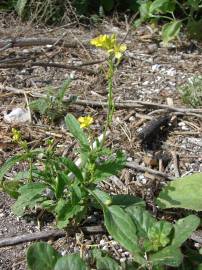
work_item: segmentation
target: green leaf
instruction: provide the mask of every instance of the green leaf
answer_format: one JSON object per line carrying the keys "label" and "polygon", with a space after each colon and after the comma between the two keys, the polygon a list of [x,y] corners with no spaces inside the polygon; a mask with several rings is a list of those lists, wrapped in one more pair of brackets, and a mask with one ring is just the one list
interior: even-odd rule
{"label": "green leaf", "polygon": [[166,24],[165,23],[162,29],[162,37],[164,44],[166,44],[173,39],[179,34],[182,24],[182,22],[178,20],[173,20],[173,21]]}
{"label": "green leaf", "polygon": [[200,223],[200,219],[196,216],[194,215],[190,215],[186,217],[177,221],[174,226],[175,231],[174,232],[174,237],[171,245],[175,247],[179,247],[189,238],[192,233],[192,232],[196,230]]}
{"label": "green leaf", "polygon": [[168,222],[164,221],[159,221],[155,223],[148,229],[148,236],[149,240],[145,245],[147,253],[149,251],[156,251],[160,248],[165,247],[171,241],[170,236],[171,232],[173,228],[172,224]]}
{"label": "green leaf", "polygon": [[60,228],[64,228],[69,224],[70,220],[71,219],[80,213],[84,211],[84,206],[78,204],[76,205],[72,205],[71,202],[67,202],[66,200],[62,199],[61,198],[58,202],[56,207],[55,210],[57,217],[57,227]]}
{"label": "green leaf", "polygon": [[114,205],[118,205],[124,208],[134,205],[135,206],[139,206],[143,208],[145,208],[145,202],[142,198],[136,197],[132,195],[126,194],[120,194],[116,195],[113,195],[111,196],[112,200],[112,204]]}
{"label": "green leaf", "polygon": [[58,93],[56,97],[57,101],[62,104],[62,102],[66,93],[69,88],[70,84],[71,84],[72,80],[71,78],[68,79],[63,82],[63,84],[61,88],[60,88]]}
{"label": "green leaf", "polygon": [[12,157],[7,160],[6,161],[0,169],[0,182],[2,181],[4,176],[6,172],[10,170],[16,163],[27,159],[27,155],[25,154],[20,154],[22,155],[17,155]]}
{"label": "green leaf", "polygon": [[180,250],[180,249],[172,247],[174,246],[169,246],[152,255],[151,256],[149,259],[153,264],[154,265],[166,265],[176,267],[180,265],[183,259],[183,256]]}
{"label": "green leaf", "polygon": [[87,159],[88,154],[90,151],[91,150],[90,147],[88,140],[82,128],[81,128],[79,123],[73,115],[69,114],[65,117],[65,122],[68,128],[71,133],[79,143],[80,145],[82,157],[83,162],[84,161]]}
{"label": "green leaf", "polygon": [[121,270],[120,266],[119,266],[118,262],[113,259],[99,249],[94,249],[92,252],[93,258],[95,259],[96,263],[96,269],[99,270]]}
{"label": "green leaf", "polygon": [[157,203],[159,207],[163,209],[170,208],[182,208],[189,209],[197,211],[202,211],[202,173],[195,173],[195,174],[188,176],[183,177],[173,181],[168,184],[160,193],[158,198],[157,199]]}
{"label": "green leaf", "polygon": [[120,151],[119,150],[116,154],[116,156],[111,159],[107,160],[102,164],[96,164],[94,178],[95,176],[95,181],[100,181],[109,177],[113,175],[115,175],[119,172],[124,168],[126,162],[125,155]]}
{"label": "green leaf", "polygon": [[138,243],[137,233],[135,224],[129,214],[126,212],[120,207],[115,205],[112,205],[108,207],[104,207],[104,217],[105,225],[108,231],[116,241],[117,241],[125,248],[134,254],[134,259],[141,264],[144,264],[145,262],[144,258],[137,254],[141,251],[139,246]]}
{"label": "green leaf", "polygon": [[172,12],[175,10],[175,1],[171,0],[157,0],[153,1],[149,9],[150,13],[152,14],[165,13],[163,14],[167,13]]}
{"label": "green leaf", "polygon": [[141,22],[145,21],[153,14],[150,14],[150,7],[152,3],[152,1],[147,1],[149,2],[142,3],[140,7],[139,8]]}
{"label": "green leaf", "polygon": [[102,205],[107,205],[107,206],[111,204],[112,202],[112,200],[109,194],[105,192],[100,190],[101,189],[95,188],[88,188],[89,193],[92,194],[95,199]]}
{"label": "green leaf", "polygon": [[114,5],[114,0],[101,0],[101,2],[100,0],[101,4],[105,11],[111,11],[113,9]]}
{"label": "green leaf", "polygon": [[135,205],[133,205],[126,208],[127,213],[129,213],[137,229],[137,233],[139,237],[142,237],[146,239],[148,238],[148,234],[149,228],[151,228],[156,222],[156,221],[149,212]]}
{"label": "green leaf", "polygon": [[79,169],[73,161],[66,157],[63,157],[59,158],[60,162],[62,162],[77,178],[78,179],[82,182],[84,181],[81,170]]}
{"label": "green leaf", "polygon": [[133,22],[133,26],[136,28],[140,27],[141,25],[144,21],[145,20],[140,18],[138,19]]}
{"label": "green leaf", "polygon": [[12,197],[16,199],[18,198],[19,194],[18,190],[22,184],[22,182],[18,181],[4,181],[3,184],[3,191],[10,195]]}
{"label": "green leaf", "polygon": [[20,194],[20,195],[15,203],[12,207],[12,212],[18,216],[22,216],[26,207],[32,208],[38,203],[44,200],[42,193],[47,186],[46,184],[40,183],[30,183],[25,185],[24,185],[19,188],[18,191]]}
{"label": "green leaf", "polygon": [[16,4],[15,8],[19,16],[22,17],[25,9],[26,3],[27,5],[28,0],[18,0]]}
{"label": "green leaf", "polygon": [[[28,171],[21,171],[16,174],[13,178],[14,180],[18,181],[28,179],[30,178],[30,170],[26,170]],[[33,168],[32,169],[32,178],[37,178],[39,176],[38,171]]]}
{"label": "green leaf", "polygon": [[87,268],[85,262],[82,260],[78,254],[70,254],[72,255],[65,256],[58,259],[55,265],[54,270],[87,270]]}
{"label": "green leaf", "polygon": [[108,256],[103,256],[105,257],[98,257],[96,260],[96,269],[99,270],[119,270],[121,269],[118,263],[113,259]]}
{"label": "green leaf", "polygon": [[187,0],[187,2],[193,9],[197,11],[199,8],[199,6],[201,2],[201,0]]}
{"label": "green leaf", "polygon": [[57,260],[59,259],[61,255],[56,251],[51,246],[46,243],[42,242],[38,242],[40,243],[35,243],[30,246],[27,251],[27,262],[30,270],[53,270]]}
{"label": "green leaf", "polygon": [[64,193],[64,190],[66,186],[67,176],[62,173],[58,173],[58,174],[55,179],[54,188],[56,198],[58,199],[62,197]]}
{"label": "green leaf", "polygon": [[49,108],[49,104],[46,99],[47,98],[38,98],[38,99],[33,101],[30,103],[30,107],[33,111],[37,112],[41,115],[47,114],[46,113]]}

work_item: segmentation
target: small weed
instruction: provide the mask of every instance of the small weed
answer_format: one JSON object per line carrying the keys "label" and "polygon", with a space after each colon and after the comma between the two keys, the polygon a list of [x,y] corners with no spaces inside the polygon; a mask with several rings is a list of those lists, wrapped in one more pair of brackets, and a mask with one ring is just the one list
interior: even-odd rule
{"label": "small weed", "polygon": [[189,80],[189,82],[182,86],[178,89],[180,93],[182,99],[184,103],[192,106],[193,107],[197,107],[202,106],[202,76],[197,76],[199,77],[195,77]]}
{"label": "small weed", "polygon": [[74,96],[70,97],[69,101],[64,105],[63,100],[64,102],[64,97],[69,88],[72,78],[70,78],[64,82],[62,86],[59,90],[57,94],[53,93],[53,89],[49,89],[47,94],[45,97],[39,98],[36,100],[30,103],[30,108],[35,112],[39,113],[42,117],[47,117],[48,121],[53,122],[58,119],[65,114],[66,111],[68,106],[76,100],[76,96]]}

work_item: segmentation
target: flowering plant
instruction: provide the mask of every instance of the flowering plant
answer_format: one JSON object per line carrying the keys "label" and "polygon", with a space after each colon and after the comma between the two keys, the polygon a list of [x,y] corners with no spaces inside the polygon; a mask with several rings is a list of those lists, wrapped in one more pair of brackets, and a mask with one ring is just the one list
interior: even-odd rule
{"label": "flowering plant", "polygon": [[117,58],[119,60],[120,60],[127,48],[125,44],[120,44],[117,42],[117,38],[115,34],[110,35],[112,36],[108,35],[101,35],[91,40],[91,45],[93,45],[97,47],[107,51],[108,52],[110,56]]}
{"label": "flowering plant", "polygon": [[86,117],[79,117],[78,120],[80,124],[81,129],[82,128],[86,128],[90,127],[93,122],[93,117],[89,116],[84,116]]}

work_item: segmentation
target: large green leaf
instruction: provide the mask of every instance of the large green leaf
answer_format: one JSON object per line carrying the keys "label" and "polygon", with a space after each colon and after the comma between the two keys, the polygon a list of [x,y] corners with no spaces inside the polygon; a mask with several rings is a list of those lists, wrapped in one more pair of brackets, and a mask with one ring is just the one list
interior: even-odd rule
{"label": "large green leaf", "polygon": [[31,183],[24,185],[19,188],[18,191],[20,194],[20,195],[15,203],[12,207],[12,212],[18,216],[22,216],[24,212],[26,207],[32,208],[38,203],[44,200],[43,196],[42,198],[42,193],[47,186],[46,184],[40,183]]}
{"label": "large green leaf", "polygon": [[99,270],[119,270],[121,269],[118,263],[113,259],[108,256],[103,256],[105,257],[98,257],[96,260],[96,269]]}
{"label": "large green leaf", "polygon": [[35,243],[31,245],[28,249],[27,254],[27,262],[30,270],[53,270],[57,260],[59,259],[61,255],[56,251],[51,246],[46,243],[42,242],[38,242],[40,243]]}
{"label": "large green leaf", "polygon": [[154,1],[153,1],[149,9],[150,13],[154,14],[158,13],[162,13],[173,12],[175,8],[175,1],[171,0],[156,0]]}
{"label": "large green leaf", "polygon": [[84,163],[87,161],[88,157],[88,153],[91,151],[89,143],[87,138],[79,123],[73,115],[69,114],[65,117],[65,122],[68,128],[71,133],[79,143],[80,145],[80,153],[82,162]]}
{"label": "large green leaf", "polygon": [[174,232],[174,237],[172,242],[171,245],[175,247],[179,247],[189,238],[192,233],[192,232],[196,230],[200,223],[200,219],[196,216],[194,215],[190,215],[186,217],[177,221],[174,226],[175,231]]}
{"label": "large green leaf", "polygon": [[80,213],[84,211],[84,206],[77,204],[75,204],[75,205],[70,202],[65,201],[64,199],[60,199],[58,202],[56,207],[55,210],[57,217],[57,227],[59,228],[63,228],[67,226],[71,219]]}
{"label": "large green leaf", "polygon": [[156,251],[159,249],[168,245],[171,240],[171,234],[173,227],[171,223],[162,220],[157,222],[156,222],[150,227],[148,231],[148,236],[149,240],[146,244],[145,242],[145,248],[147,252],[150,251]]}
{"label": "large green leaf", "polygon": [[61,161],[59,162],[62,162],[70,171],[71,172],[82,182],[84,180],[82,174],[81,170],[80,170],[72,160],[66,157],[62,157],[58,159]]}
{"label": "large green leaf", "polygon": [[148,238],[148,234],[149,228],[151,228],[156,221],[151,215],[148,211],[145,210],[141,207],[139,207],[134,204],[134,205],[127,207],[126,210],[130,215],[133,221],[136,225],[137,229],[137,233],[139,237],[143,237],[146,239]]}
{"label": "large green leaf", "polygon": [[110,205],[112,202],[112,200],[109,194],[97,188],[88,188],[89,193],[92,194],[95,199],[102,205]]}
{"label": "large green leaf", "polygon": [[134,259],[135,260],[141,264],[145,264],[145,259],[137,253],[141,252],[138,242],[136,226],[129,214],[120,207],[115,205],[112,205],[108,207],[104,207],[104,220],[106,227],[108,231],[116,241],[118,241],[122,246],[134,254]]}
{"label": "large green leaf", "polygon": [[104,162],[100,164],[96,164],[95,173],[94,178],[95,176],[95,181],[100,181],[109,177],[113,175],[115,175],[123,169],[126,162],[125,155],[120,151],[118,151],[114,157],[110,158]]}
{"label": "large green leaf", "polygon": [[173,39],[179,34],[182,24],[182,22],[178,20],[174,20],[166,24],[165,23],[163,27],[162,28],[162,37],[164,44],[166,44]]}
{"label": "large green leaf", "polygon": [[142,198],[136,197],[132,195],[126,194],[120,194],[116,195],[111,195],[112,200],[112,204],[114,205],[118,205],[124,208],[134,205],[132,206],[139,206],[143,208],[145,208],[145,202]]}
{"label": "large green leaf", "polygon": [[173,181],[168,184],[160,193],[158,198],[157,199],[157,203],[159,207],[163,209],[170,208],[180,208],[191,209],[197,211],[202,211],[202,173],[197,173],[192,175],[183,177]]}
{"label": "large green leaf", "polygon": [[96,263],[96,269],[99,270],[121,270],[119,265],[118,262],[113,259],[99,249],[94,249],[92,252],[93,258],[95,259]]}
{"label": "large green leaf", "polygon": [[78,254],[72,254],[70,255],[69,255],[62,257],[58,259],[55,265],[54,270],[87,270],[86,264],[85,263],[80,257]]}
{"label": "large green leaf", "polygon": [[152,255],[150,255],[152,256],[148,259],[153,262],[151,263],[154,265],[166,265],[176,267],[180,265],[183,259],[182,253],[181,252],[179,248],[174,248],[173,246],[169,246],[167,247]]}
{"label": "large green leaf", "polygon": [[88,140],[79,123],[73,115],[69,114],[65,117],[65,120],[66,124],[69,129],[69,130],[74,137],[79,141],[80,145],[86,149],[86,150],[90,150],[90,148]]}
{"label": "large green leaf", "polygon": [[16,163],[27,159],[27,155],[25,154],[21,154],[23,155],[17,155],[10,158],[4,163],[0,169],[0,181],[2,181],[4,176],[6,172],[10,170]]}
{"label": "large green leaf", "polygon": [[150,11],[150,7],[152,3],[152,1],[147,1],[149,2],[144,2],[140,5],[139,9],[141,22],[142,21],[144,21],[148,19],[151,15]]}

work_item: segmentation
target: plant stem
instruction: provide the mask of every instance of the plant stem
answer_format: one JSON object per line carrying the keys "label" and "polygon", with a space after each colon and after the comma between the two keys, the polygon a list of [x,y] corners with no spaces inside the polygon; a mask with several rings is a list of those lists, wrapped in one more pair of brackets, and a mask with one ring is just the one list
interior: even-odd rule
{"label": "plant stem", "polygon": [[103,134],[102,147],[104,144],[106,139],[106,135],[107,129],[111,126],[113,114],[114,112],[114,108],[113,93],[113,82],[114,70],[114,66],[113,59],[109,59],[108,62],[109,69],[108,70],[108,99],[107,104],[108,102],[107,118]]}
{"label": "plant stem", "polygon": [[33,170],[32,162],[32,158],[30,158],[29,161],[29,183],[31,183],[33,179],[32,174],[32,168]]}

